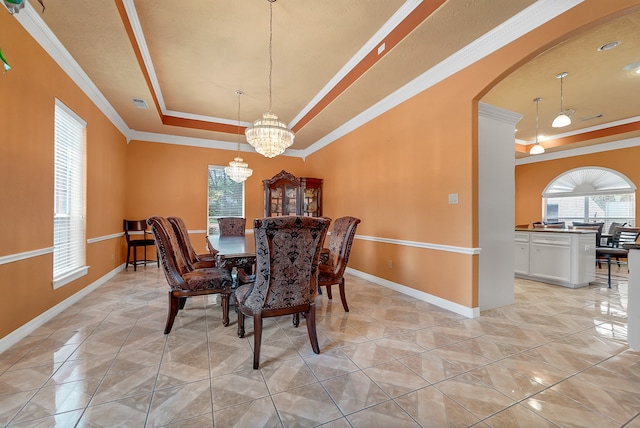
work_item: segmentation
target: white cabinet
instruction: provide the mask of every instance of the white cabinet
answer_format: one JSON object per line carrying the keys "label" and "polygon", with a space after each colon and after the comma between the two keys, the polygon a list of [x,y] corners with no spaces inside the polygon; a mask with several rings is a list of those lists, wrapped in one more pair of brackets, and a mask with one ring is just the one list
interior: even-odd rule
{"label": "white cabinet", "polygon": [[529,275],[529,233],[516,232],[515,237],[515,273],[522,275]]}
{"label": "white cabinet", "polygon": [[532,230],[528,232],[518,231],[515,237],[515,276],[573,288],[585,286],[595,280],[595,245],[594,232],[578,231],[570,230],[554,232]]}

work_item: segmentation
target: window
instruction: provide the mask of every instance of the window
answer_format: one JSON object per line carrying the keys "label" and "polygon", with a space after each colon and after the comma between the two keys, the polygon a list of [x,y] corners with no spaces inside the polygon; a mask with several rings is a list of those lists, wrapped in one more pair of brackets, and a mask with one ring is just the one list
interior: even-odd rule
{"label": "window", "polygon": [[57,288],[78,278],[87,273],[88,268],[84,266],[85,260],[85,226],[84,222],[85,206],[85,133],[86,123],[62,103],[56,100],[54,116],[54,238],[53,265],[53,287]]}
{"label": "window", "polygon": [[222,217],[244,217],[244,183],[236,183],[227,176],[224,171],[224,167],[214,166],[209,166],[208,171],[208,228],[209,234],[219,234],[219,230],[217,218]]}
{"label": "window", "polygon": [[628,178],[618,172],[604,168],[592,167],[571,170],[559,176],[548,185],[543,194],[544,206],[544,217],[547,222],[564,221],[569,227],[573,221],[580,222],[605,222],[603,230],[607,230],[612,222],[635,224],[635,192],[636,188]]}

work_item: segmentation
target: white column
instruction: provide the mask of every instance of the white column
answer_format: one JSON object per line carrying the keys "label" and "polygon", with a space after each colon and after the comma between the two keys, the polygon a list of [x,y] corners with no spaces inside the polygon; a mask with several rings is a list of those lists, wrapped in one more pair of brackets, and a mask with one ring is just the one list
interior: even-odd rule
{"label": "white column", "polygon": [[514,273],[515,179],[514,175],[515,167],[514,147],[515,143],[515,125],[521,119],[522,115],[479,102],[478,142],[479,242],[480,246],[479,267],[479,307],[481,311],[514,303]]}
{"label": "white column", "polygon": [[628,302],[627,306],[628,322],[628,341],[629,347],[640,352],[640,249],[633,249],[629,251],[628,264],[629,271],[628,286]]}

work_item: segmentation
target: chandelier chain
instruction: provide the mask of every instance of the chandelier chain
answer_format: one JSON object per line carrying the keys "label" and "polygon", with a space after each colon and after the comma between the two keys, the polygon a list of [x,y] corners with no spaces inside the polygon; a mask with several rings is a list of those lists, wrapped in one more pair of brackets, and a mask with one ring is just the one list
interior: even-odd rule
{"label": "chandelier chain", "polygon": [[269,0],[270,10],[269,33],[269,112],[273,111],[272,110],[272,71],[273,67],[272,52],[273,27],[273,2],[276,0]]}

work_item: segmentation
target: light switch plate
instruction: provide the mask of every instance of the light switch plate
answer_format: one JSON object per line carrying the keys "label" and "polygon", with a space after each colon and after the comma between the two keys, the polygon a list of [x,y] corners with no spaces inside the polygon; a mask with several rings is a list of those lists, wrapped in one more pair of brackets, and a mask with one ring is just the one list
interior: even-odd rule
{"label": "light switch plate", "polygon": [[448,203],[451,204],[458,204],[458,193],[453,193],[448,195]]}

